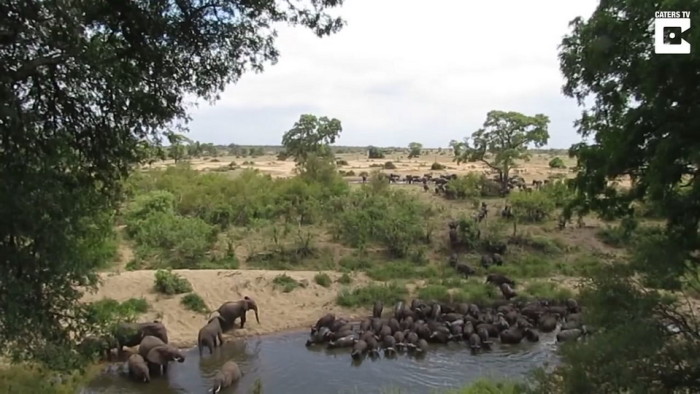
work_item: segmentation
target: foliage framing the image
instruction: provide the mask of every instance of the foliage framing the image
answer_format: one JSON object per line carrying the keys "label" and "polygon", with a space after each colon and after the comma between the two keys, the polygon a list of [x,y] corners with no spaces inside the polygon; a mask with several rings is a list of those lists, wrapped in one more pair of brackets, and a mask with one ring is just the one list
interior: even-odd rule
{"label": "foliage framing the image", "polygon": [[[646,264],[606,268],[595,277],[592,286],[583,293],[590,324],[599,328],[591,340],[565,347],[563,357],[564,364],[554,384],[565,392],[697,392],[700,388],[697,377],[700,371],[695,355],[700,349],[697,318],[658,292],[639,283],[637,278],[652,279],[666,287],[679,287],[681,272],[698,267],[698,224],[700,220],[700,188],[697,182],[700,141],[697,137],[700,115],[697,111],[700,83],[700,59],[696,56],[662,56],[653,54],[653,16],[659,5],[652,2],[633,2],[614,0],[601,3],[588,20],[577,18],[571,22],[571,32],[561,41],[560,66],[566,80],[563,92],[583,105],[590,102],[577,123],[578,131],[587,140],[573,146],[569,152],[577,159],[578,173],[573,183],[577,194],[564,213],[597,211],[606,218],[629,217],[634,214],[633,201],[642,201],[654,205],[666,222],[665,232],[649,239],[646,251],[656,251],[656,258]],[[691,30],[687,38],[691,46],[700,47],[700,30]],[[631,179],[630,189],[620,189],[615,183],[621,176]],[[682,3],[683,8],[698,9],[700,0]],[[691,14],[692,25],[700,24],[700,14]],[[672,336],[667,327],[672,323],[677,332]]]}
{"label": "foliage framing the image", "polygon": [[97,219],[115,209],[121,181],[133,165],[144,158],[144,147],[186,118],[186,95],[214,99],[227,84],[237,81],[245,71],[261,71],[266,63],[277,61],[274,26],[281,22],[308,27],[321,37],[340,30],[344,22],[326,13],[329,8],[340,6],[343,0],[269,2],[207,1],[184,0],[152,2],[9,2],[3,10],[3,48],[1,52],[0,92],[3,104],[0,121],[3,127],[0,155],[0,217],[0,248],[3,259],[0,276],[0,345],[19,359],[32,359],[48,346],[71,347],[71,333],[82,331],[81,314],[76,305],[82,285],[95,285],[94,269],[104,263],[105,256],[89,252],[109,238],[110,222]]}

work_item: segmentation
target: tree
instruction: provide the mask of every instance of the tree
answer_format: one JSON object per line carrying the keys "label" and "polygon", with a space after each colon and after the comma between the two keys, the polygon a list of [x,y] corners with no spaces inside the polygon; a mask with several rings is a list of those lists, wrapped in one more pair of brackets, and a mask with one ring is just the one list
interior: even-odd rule
{"label": "tree", "polygon": [[[565,392],[698,392],[700,371],[695,355],[700,349],[697,320],[667,294],[650,288],[650,280],[675,289],[682,284],[698,290],[698,223],[700,219],[700,188],[697,184],[700,152],[700,141],[697,137],[700,115],[696,109],[700,103],[700,58],[692,55],[655,55],[653,45],[653,18],[658,3],[614,0],[600,3],[588,21],[578,17],[571,22],[572,31],[563,39],[559,56],[561,69],[566,79],[564,94],[577,99],[580,105],[591,103],[577,123],[578,132],[587,140],[571,147],[570,154],[577,159],[578,174],[573,182],[577,195],[566,213],[596,211],[608,217],[624,217],[634,214],[633,202],[645,201],[659,207],[666,223],[663,233],[645,239],[643,253],[635,254],[630,265],[606,266],[582,295],[587,304],[587,322],[597,327],[596,335],[589,341],[566,348],[564,356],[563,380],[557,380],[557,385]],[[700,34],[693,30],[687,37],[694,49],[700,47]],[[624,190],[613,183],[621,177],[631,179],[631,186]],[[683,7],[700,8],[700,1],[684,2]],[[693,26],[700,24],[700,15],[691,14]],[[672,335],[668,328],[671,323],[676,333]]]}
{"label": "tree", "polygon": [[368,149],[368,158],[371,159],[381,159],[385,158],[385,155],[383,151],[379,148],[373,146],[369,146]]}
{"label": "tree", "polygon": [[549,118],[541,113],[531,117],[516,112],[490,111],[482,128],[472,133],[471,138],[465,138],[464,142],[451,141],[456,163],[480,161],[498,173],[499,182],[503,188],[507,187],[510,170],[517,166],[515,160],[529,160],[528,146],[532,144],[536,147],[540,147],[547,143],[549,137],[548,130]]}
{"label": "tree", "polygon": [[415,158],[420,157],[422,148],[422,144],[415,142],[411,142],[408,146],[409,150],[409,153],[408,158]]}
{"label": "tree", "polygon": [[548,164],[550,168],[557,169],[563,169],[567,168],[563,160],[559,157],[554,157],[554,158],[550,160]]}
{"label": "tree", "polygon": [[293,157],[298,165],[303,165],[309,156],[313,154],[318,157],[323,157],[332,158],[333,155],[329,145],[334,143],[342,130],[341,122],[337,119],[330,119],[324,116],[319,118],[313,115],[307,114],[303,114],[300,118],[289,131],[284,134],[282,140],[282,144],[285,149],[286,155]]}
{"label": "tree", "polygon": [[[278,59],[275,26],[284,23],[308,27],[321,37],[340,30],[344,22],[328,14],[328,9],[341,5],[342,0],[294,1],[279,2],[271,1],[192,0],[105,2],[27,1],[3,2],[0,60],[3,70],[0,74],[0,180],[0,348],[18,359],[50,360],[51,368],[76,367],[69,348],[92,327],[84,323],[85,311],[78,302],[85,287],[97,284],[96,269],[112,257],[103,251],[113,235],[113,215],[119,204],[122,182],[131,168],[143,158],[143,142],[159,144],[163,135],[182,129],[188,117],[186,109],[191,97],[214,100],[226,85],[237,82],[246,71],[262,71],[265,65]],[[59,355],[64,364],[50,359]]]}

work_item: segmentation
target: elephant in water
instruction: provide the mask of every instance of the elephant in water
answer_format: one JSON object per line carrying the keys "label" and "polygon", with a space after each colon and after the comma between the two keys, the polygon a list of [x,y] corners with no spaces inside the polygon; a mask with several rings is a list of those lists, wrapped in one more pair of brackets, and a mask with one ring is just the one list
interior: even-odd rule
{"label": "elephant in water", "polygon": [[223,344],[222,330],[223,320],[220,316],[212,317],[207,324],[201,328],[198,334],[198,346],[200,357],[202,354],[202,350],[205,346],[213,355],[213,349]]}
{"label": "elephant in water", "polygon": [[228,361],[223,364],[219,371],[216,374],[213,380],[212,388],[209,391],[214,393],[218,393],[222,390],[220,389],[229,387],[238,381],[239,381],[242,376],[242,373],[238,365],[233,361]]}
{"label": "elephant in water", "polygon": [[148,366],[146,362],[142,356],[138,354],[132,354],[127,361],[128,372],[130,377],[136,380],[141,381],[145,383],[150,382],[150,374]]}
{"label": "elephant in water", "polygon": [[139,355],[148,362],[149,368],[157,368],[163,374],[167,373],[168,362],[173,361],[177,361],[181,363],[185,361],[185,357],[180,350],[173,346],[165,343],[157,337],[146,335],[139,346]]}
{"label": "elephant in water", "polygon": [[216,310],[226,323],[222,331],[227,331],[233,328],[236,319],[240,318],[240,328],[243,328],[246,321],[246,315],[247,311],[252,309],[255,313],[255,317],[258,324],[259,324],[258,307],[254,300],[247,296],[242,299],[243,300],[227,302],[222,305]]}

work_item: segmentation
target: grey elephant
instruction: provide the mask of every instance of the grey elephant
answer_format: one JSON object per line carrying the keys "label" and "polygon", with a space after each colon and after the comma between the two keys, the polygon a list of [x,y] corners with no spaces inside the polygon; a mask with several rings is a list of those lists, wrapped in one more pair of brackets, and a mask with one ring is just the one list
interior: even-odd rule
{"label": "grey elephant", "polygon": [[233,328],[236,319],[240,318],[240,328],[243,328],[246,321],[246,315],[247,311],[252,309],[255,313],[257,323],[259,324],[258,307],[254,300],[247,296],[246,295],[242,300],[227,302],[222,305],[216,310],[223,319],[225,323],[222,327],[223,331],[227,331]]}
{"label": "grey elephant", "polygon": [[223,364],[219,371],[218,370],[213,380],[212,387],[209,391],[215,393],[219,393],[221,389],[229,387],[241,379],[242,373],[237,363],[233,361],[228,361]]}
{"label": "grey elephant", "polygon": [[213,354],[213,349],[223,344],[223,336],[222,325],[224,324],[223,320],[219,315],[211,318],[205,326],[201,328],[198,334],[198,346],[200,357],[202,354],[202,350],[205,346],[209,350],[210,354]]}
{"label": "grey elephant", "polygon": [[165,343],[168,343],[167,329],[161,322],[157,321],[152,322],[138,323],[120,323],[114,328],[113,332],[118,344],[119,351],[121,351],[123,346],[133,347],[140,344],[142,340],[145,336],[154,336],[160,339]]}
{"label": "grey elephant", "polygon": [[144,359],[140,354],[132,354],[127,361],[128,373],[131,378],[138,381],[142,381],[145,383],[150,382],[150,374],[148,365]]}
{"label": "grey elephant", "polygon": [[168,363],[172,361],[177,361],[181,363],[185,361],[185,357],[179,349],[171,345],[167,344],[160,339],[154,336],[145,336],[139,346],[139,355],[145,359],[149,365],[149,369],[157,370],[162,374],[167,374]]}

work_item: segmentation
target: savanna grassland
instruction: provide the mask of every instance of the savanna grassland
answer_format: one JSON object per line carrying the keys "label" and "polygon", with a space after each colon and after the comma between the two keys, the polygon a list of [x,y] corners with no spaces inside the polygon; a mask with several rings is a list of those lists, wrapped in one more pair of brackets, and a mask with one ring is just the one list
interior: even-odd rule
{"label": "savanna grassland", "polygon": [[[409,175],[457,174],[461,180],[469,174],[481,176],[487,169],[475,163],[456,164],[450,150],[425,150],[420,157],[407,159],[408,151],[398,149],[379,159],[368,159],[366,149],[341,149],[336,155],[337,168],[320,168],[314,175],[296,174],[293,160],[279,160],[274,154],[235,156],[222,155],[153,162],[133,175],[127,183],[128,198],[117,218],[114,264],[104,267],[99,291],[85,295],[85,301],[144,299],[149,307],[135,319],[159,318],[167,326],[173,342],[186,346],[193,345],[204,314],[226,301],[248,296],[255,298],[261,310],[261,324],[249,323],[244,330],[234,330],[231,335],[252,335],[306,327],[327,310],[350,316],[364,315],[376,298],[388,303],[411,296],[446,301],[484,301],[501,297],[496,288],[483,283],[486,272],[479,264],[483,241],[509,242],[504,265],[488,271],[504,273],[516,280],[521,297],[567,298],[573,294],[581,277],[590,269],[610,261],[623,251],[604,244],[598,234],[607,227],[595,218],[585,218],[582,228],[571,222],[563,231],[557,228],[559,212],[568,196],[561,180],[571,175],[571,162],[561,154],[567,168],[555,170],[547,165],[556,154],[538,153],[513,171],[528,181],[549,179],[553,183],[527,195],[533,198],[522,204],[534,204],[547,212],[541,220],[520,219],[513,234],[513,222],[499,217],[502,207],[520,193],[516,191],[507,198],[478,195],[478,185],[463,198],[449,199],[417,184],[391,183],[378,177],[378,173]],[[448,221],[457,220],[477,224],[471,217],[482,200],[490,206],[489,216],[478,225],[481,239],[472,239],[465,231],[459,257],[477,270],[477,276],[465,280],[447,263],[452,251],[448,237]],[[157,270],[169,270],[189,283],[181,290],[160,291],[153,286]],[[367,184],[361,185],[360,176],[363,172],[370,174]]]}

